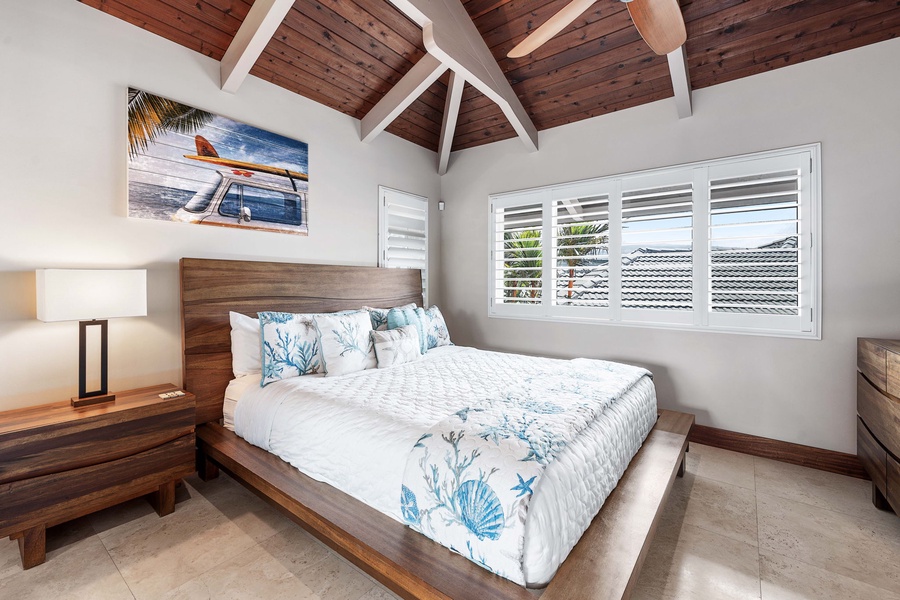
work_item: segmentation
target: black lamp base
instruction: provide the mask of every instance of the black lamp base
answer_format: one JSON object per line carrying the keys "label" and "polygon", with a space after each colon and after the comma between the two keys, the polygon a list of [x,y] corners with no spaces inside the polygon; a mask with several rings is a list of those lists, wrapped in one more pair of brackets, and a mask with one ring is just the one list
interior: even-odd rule
{"label": "black lamp base", "polygon": [[[79,396],[71,398],[72,407],[79,407],[115,401],[115,394],[108,393],[108,349],[107,320],[79,321]],[[87,377],[86,373],[87,363],[87,327],[100,326],[100,341],[100,389],[88,392],[86,388]]]}
{"label": "black lamp base", "polygon": [[71,405],[76,408],[81,407],[110,402],[114,402],[116,397],[115,394],[103,394],[105,395],[100,395],[84,397],[71,397]]}

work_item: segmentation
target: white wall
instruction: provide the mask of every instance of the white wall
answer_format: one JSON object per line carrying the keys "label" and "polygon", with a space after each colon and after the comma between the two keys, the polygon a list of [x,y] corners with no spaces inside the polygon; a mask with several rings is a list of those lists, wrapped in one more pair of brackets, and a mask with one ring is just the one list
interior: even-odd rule
{"label": "white wall", "polygon": [[[77,324],[36,322],[34,302],[34,268],[148,268],[149,316],[110,321],[110,386],[113,390],[165,382],[180,383],[181,371],[177,260],[184,256],[373,265],[377,262],[377,187],[381,184],[431,198],[435,215],[439,189],[435,154],[386,133],[369,145],[359,142],[358,121],[251,76],[234,96],[217,89],[219,63],[74,1],[32,0],[25,2],[4,2],[0,14],[0,220],[0,410],[66,398],[77,391]],[[127,217],[126,87],[137,87],[309,143],[310,153],[310,236],[305,237],[132,219]],[[439,219],[433,219],[431,266],[440,264]],[[439,294],[439,279],[432,286]]]}
{"label": "white wall", "polygon": [[[42,323],[35,320],[33,270],[44,267],[148,267],[149,317],[110,322],[110,382],[113,390],[181,379],[177,263],[181,256],[236,258],[354,264],[376,264],[378,184],[430,197],[432,204],[432,298],[440,301],[456,342],[506,350],[562,356],[594,356],[644,364],[654,371],[662,405],[697,413],[699,423],[854,453],[855,341],[856,336],[900,337],[900,109],[900,83],[897,76],[900,40],[890,41],[695,92],[695,116],[678,121],[671,99],[540,133],[541,152],[529,155],[515,139],[454,154],[449,173],[440,181],[435,174],[435,155],[386,133],[369,146],[358,141],[358,121],[252,77],[235,96],[218,91],[218,63],[74,1],[5,2],[0,13],[0,219],[0,410],[65,398],[76,391],[77,328],[74,323]],[[823,143],[824,240],[823,341],[794,340],[709,333],[491,319],[487,317],[487,195],[497,192],[819,141]],[[135,86],[310,143],[311,196],[309,237],[237,231],[127,218],[125,89]],[[439,192],[447,202],[446,212],[435,210]]]}
{"label": "white wall", "polygon": [[[587,356],[643,364],[654,372],[661,406],[695,413],[701,424],[855,454],[855,345],[857,336],[900,337],[900,145],[900,40],[893,40],[694,92],[694,117],[678,120],[672,99],[541,132],[539,153],[528,154],[515,139],[456,153],[441,185],[446,208],[442,218],[442,307],[455,342],[489,348],[564,357]],[[808,143],[823,142],[823,339],[819,341],[625,327],[492,319],[487,317],[488,194],[505,191]]]}

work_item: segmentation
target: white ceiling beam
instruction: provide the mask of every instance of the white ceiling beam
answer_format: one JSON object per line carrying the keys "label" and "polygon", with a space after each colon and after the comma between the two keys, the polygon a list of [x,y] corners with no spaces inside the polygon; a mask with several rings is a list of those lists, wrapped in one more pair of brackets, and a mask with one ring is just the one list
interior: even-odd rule
{"label": "white ceiling beam", "polygon": [[683,45],[667,55],[668,63],[675,96],[677,112],[679,118],[685,118],[692,115],[692,103],[690,81],[687,62],[685,46]]}
{"label": "white ceiling beam", "polygon": [[461,104],[462,95],[466,79],[451,71],[447,95],[445,102],[438,154],[438,174],[443,175],[447,172],[449,165],[449,159]]}
{"label": "white ceiling beam", "polygon": [[530,151],[538,150],[538,137],[537,130],[462,4],[459,0],[390,0],[398,9],[423,28],[424,44],[428,52],[498,105],[522,141]]}
{"label": "white ceiling beam", "polygon": [[243,82],[289,11],[294,4],[294,0],[255,0],[251,8],[220,62],[220,86],[223,91],[235,93]]}
{"label": "white ceiling beam", "polygon": [[447,66],[431,55],[427,54],[421,58],[403,78],[386,93],[382,98],[361,120],[361,141],[369,142],[385,129],[392,122],[435,81],[447,70]]}

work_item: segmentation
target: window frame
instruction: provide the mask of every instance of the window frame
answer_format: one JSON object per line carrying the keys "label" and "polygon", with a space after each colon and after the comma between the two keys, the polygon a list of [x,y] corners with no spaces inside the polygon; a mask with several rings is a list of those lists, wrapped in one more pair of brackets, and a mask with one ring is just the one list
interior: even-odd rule
{"label": "window frame", "polygon": [[[822,323],[822,243],[821,142],[790,147],[544,186],[488,195],[488,284],[487,305],[489,317],[558,322],[593,323],[623,326],[821,340]],[[727,175],[710,176],[710,172],[719,173],[747,168],[754,162],[767,159],[788,161],[792,157],[798,161],[800,187],[798,224],[799,276],[799,299],[798,316],[735,314],[712,312],[709,286],[711,261],[710,236],[710,181],[725,179]],[[579,194],[583,197],[601,194],[611,189],[609,200],[609,308],[554,306],[553,268],[548,264],[542,265],[542,303],[529,306],[498,303],[496,248],[497,240],[496,209],[524,204],[540,198],[543,208],[542,248],[549,251],[553,200]],[[693,309],[676,316],[680,311],[622,309],[622,189],[639,184],[685,179],[682,172],[690,172],[693,192],[692,213],[692,245]],[[797,328],[785,329],[789,319],[797,320]]]}

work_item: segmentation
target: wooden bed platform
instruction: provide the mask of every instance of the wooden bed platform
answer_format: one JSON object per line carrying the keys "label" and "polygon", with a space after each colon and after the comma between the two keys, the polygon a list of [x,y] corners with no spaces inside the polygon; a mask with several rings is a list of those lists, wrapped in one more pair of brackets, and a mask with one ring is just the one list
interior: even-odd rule
{"label": "wooden bed platform", "polygon": [[[393,306],[413,301],[421,304],[421,279],[417,270],[196,259],[181,259],[182,318],[185,387],[197,396],[198,469],[202,478],[214,477],[219,467],[283,511],[312,534],[405,599],[493,600],[534,599],[537,594],[491,573],[329,485],[311,479],[277,457],[244,441],[220,425],[225,386],[232,377],[231,368],[229,310],[255,315],[257,311],[323,312],[371,306]],[[620,599],[630,596],[676,475],[682,472],[693,415],[661,410],[658,422],[597,516],[541,596],[542,600]]]}

